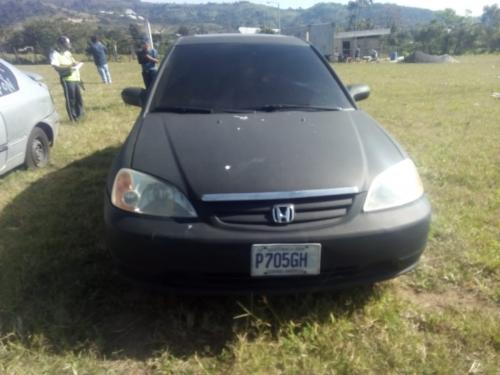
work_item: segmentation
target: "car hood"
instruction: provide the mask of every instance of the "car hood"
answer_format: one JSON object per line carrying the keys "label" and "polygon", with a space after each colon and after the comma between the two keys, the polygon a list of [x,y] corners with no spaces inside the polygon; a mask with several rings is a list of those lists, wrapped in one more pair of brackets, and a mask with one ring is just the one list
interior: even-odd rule
{"label": "car hood", "polygon": [[22,71],[23,73],[36,82],[43,82],[44,80],[43,76],[37,73],[28,71]]}
{"label": "car hood", "polygon": [[[384,156],[382,164],[390,164],[401,160],[402,156],[397,147],[372,119],[360,111],[318,112],[292,112],[233,114],[149,114],[145,118],[136,143],[133,161],[133,167],[171,182],[198,198],[206,194],[220,194],[254,192],[276,192],[354,187],[361,191],[366,189],[368,182],[381,166],[373,168],[381,158],[373,148],[386,148],[390,157]],[[367,160],[367,156],[374,158],[371,162]]]}

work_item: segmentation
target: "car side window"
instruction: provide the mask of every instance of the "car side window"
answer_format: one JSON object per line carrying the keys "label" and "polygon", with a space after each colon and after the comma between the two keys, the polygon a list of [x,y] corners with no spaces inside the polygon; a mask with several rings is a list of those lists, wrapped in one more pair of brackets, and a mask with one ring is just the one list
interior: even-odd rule
{"label": "car side window", "polygon": [[0,97],[2,97],[13,93],[19,90],[19,86],[14,74],[7,68],[4,64],[0,63]]}

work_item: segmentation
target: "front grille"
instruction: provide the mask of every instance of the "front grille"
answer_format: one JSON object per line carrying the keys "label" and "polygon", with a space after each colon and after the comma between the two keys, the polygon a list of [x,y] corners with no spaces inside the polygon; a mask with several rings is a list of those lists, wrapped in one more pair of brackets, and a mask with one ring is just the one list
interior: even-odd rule
{"label": "front grille", "polygon": [[272,216],[272,210],[274,205],[284,203],[289,204],[293,204],[295,209],[295,217],[293,221],[290,225],[304,223],[317,222],[331,220],[339,220],[346,215],[353,203],[354,195],[344,195],[342,196],[300,199],[295,199],[287,201],[255,201],[233,202],[215,202],[206,204],[209,216],[215,217],[223,223],[241,225],[280,225],[274,223]]}

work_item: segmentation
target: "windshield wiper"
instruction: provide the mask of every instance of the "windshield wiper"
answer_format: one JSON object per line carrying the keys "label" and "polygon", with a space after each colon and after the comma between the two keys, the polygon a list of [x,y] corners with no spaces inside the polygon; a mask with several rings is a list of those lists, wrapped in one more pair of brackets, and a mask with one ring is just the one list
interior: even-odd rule
{"label": "windshield wiper", "polygon": [[222,108],[224,109],[219,109],[215,110],[215,112],[220,113],[228,113],[232,114],[245,113],[252,113],[256,111],[254,109],[240,108]]}
{"label": "windshield wiper", "polygon": [[154,112],[167,112],[193,114],[197,113],[201,114],[212,113],[214,112],[214,110],[210,108],[195,107],[183,106],[160,106],[155,108]]}
{"label": "windshield wiper", "polygon": [[154,112],[168,112],[186,114],[197,114],[220,113],[240,113],[263,112],[289,111],[293,110],[300,111],[341,111],[345,109],[341,107],[328,107],[287,104],[274,104],[272,105],[266,105],[244,108],[232,108],[216,109],[200,107],[180,106],[160,106],[155,108]]}
{"label": "windshield wiper", "polygon": [[268,105],[258,106],[250,108],[244,108],[250,110],[267,112],[284,111],[296,110],[299,111],[341,111],[345,109],[341,107],[333,107],[311,106],[304,105],[284,104],[274,104],[272,105]]}

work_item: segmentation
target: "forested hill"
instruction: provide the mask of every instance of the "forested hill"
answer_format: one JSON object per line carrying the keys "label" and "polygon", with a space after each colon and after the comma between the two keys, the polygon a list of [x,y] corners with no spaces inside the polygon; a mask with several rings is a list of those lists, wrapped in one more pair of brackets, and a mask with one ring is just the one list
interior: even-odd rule
{"label": "forested hill", "polygon": [[[126,9],[131,9],[139,15],[147,17],[155,24],[195,26],[193,25],[211,25],[223,31],[234,31],[240,26],[262,26],[277,27],[277,11],[275,7],[243,1],[234,3],[185,4],[146,3],[136,0],[0,0],[0,26],[16,24],[33,17],[48,17],[64,15],[75,17],[94,17],[106,23],[127,21],[127,17],[122,16]],[[369,27],[398,25],[410,27],[430,21],[434,17],[435,13],[429,10],[377,3],[360,11],[360,17],[371,21]],[[321,3],[306,9],[281,9],[281,23],[283,28],[326,22],[334,22],[340,27],[346,27],[349,19],[349,12],[347,6],[334,3]]]}

